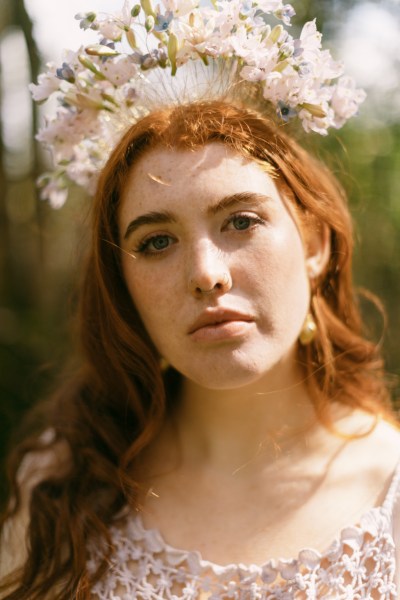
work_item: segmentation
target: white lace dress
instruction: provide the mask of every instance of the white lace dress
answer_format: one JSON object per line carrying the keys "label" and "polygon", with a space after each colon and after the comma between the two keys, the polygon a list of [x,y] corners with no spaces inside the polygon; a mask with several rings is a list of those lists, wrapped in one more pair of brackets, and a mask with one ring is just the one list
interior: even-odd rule
{"label": "white lace dress", "polygon": [[[226,566],[220,566],[203,559],[199,553],[175,549],[165,542],[158,531],[144,528],[139,514],[131,516],[110,530],[115,548],[106,576],[93,588],[93,600],[277,600],[299,600],[326,599],[345,600],[366,599],[393,600],[397,597],[395,579],[395,546],[393,536],[393,508],[400,490],[400,468],[398,468],[382,506],[370,509],[361,519],[358,525],[344,528],[326,551],[322,553],[310,548],[301,549],[296,559],[270,560],[263,565],[230,564]],[[94,554],[88,569],[94,569],[97,562]]]}

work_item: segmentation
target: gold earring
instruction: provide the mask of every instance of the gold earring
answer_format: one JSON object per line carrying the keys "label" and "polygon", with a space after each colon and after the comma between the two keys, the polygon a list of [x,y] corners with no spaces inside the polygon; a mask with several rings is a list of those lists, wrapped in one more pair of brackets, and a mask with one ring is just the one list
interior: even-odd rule
{"label": "gold earring", "polygon": [[160,360],[160,368],[163,373],[168,369],[170,365],[169,364],[167,360],[163,357],[161,357]]}
{"label": "gold earring", "polygon": [[310,311],[306,317],[299,335],[299,339],[300,343],[304,346],[310,344],[314,339],[316,335],[317,331],[317,325]]}

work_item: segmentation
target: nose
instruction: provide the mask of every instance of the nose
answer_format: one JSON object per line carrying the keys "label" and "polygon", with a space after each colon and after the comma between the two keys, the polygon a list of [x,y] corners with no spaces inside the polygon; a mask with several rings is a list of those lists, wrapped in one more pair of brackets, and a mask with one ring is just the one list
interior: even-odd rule
{"label": "nose", "polygon": [[201,240],[192,251],[187,263],[188,269],[188,284],[190,292],[196,297],[201,297],[205,295],[226,293],[232,286],[232,280],[230,270],[226,259],[220,249],[216,247],[210,240]]}

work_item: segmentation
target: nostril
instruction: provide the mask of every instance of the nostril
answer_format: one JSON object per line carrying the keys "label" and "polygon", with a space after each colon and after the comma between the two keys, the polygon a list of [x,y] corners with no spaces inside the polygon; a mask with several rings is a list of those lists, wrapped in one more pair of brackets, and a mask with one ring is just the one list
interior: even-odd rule
{"label": "nostril", "polygon": [[219,284],[216,284],[215,286],[209,289],[203,289],[200,287],[196,287],[196,293],[205,295],[213,293],[216,289],[220,289]]}
{"label": "nostril", "polygon": [[209,294],[217,292],[222,292],[231,288],[232,282],[230,275],[226,271],[220,275],[215,274],[215,276],[213,277],[202,278],[202,279],[196,277],[189,280],[189,287],[195,295],[204,294]]}

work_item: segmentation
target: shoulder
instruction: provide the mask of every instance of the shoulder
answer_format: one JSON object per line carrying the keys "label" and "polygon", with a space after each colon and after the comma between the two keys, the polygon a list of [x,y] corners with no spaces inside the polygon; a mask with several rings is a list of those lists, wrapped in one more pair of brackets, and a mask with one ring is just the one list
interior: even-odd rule
{"label": "shoulder", "polygon": [[400,462],[400,428],[398,424],[390,422],[384,419],[378,419],[371,430],[371,432],[366,435],[365,446],[371,450],[376,457],[376,463],[382,462],[386,465]]}
{"label": "shoulder", "polygon": [[373,455],[373,464],[382,465],[384,469],[388,468],[394,471],[400,462],[400,429],[397,424],[381,419],[378,422],[367,438],[366,442],[366,446]]}
{"label": "shoulder", "polygon": [[25,455],[19,467],[17,475],[17,481],[22,494],[22,499],[28,499],[30,496],[34,487],[48,478],[60,476],[67,472],[71,459],[70,452],[66,441],[56,439],[53,431],[49,429],[40,437],[38,449],[30,452]]}
{"label": "shoulder", "polygon": [[400,431],[399,427],[382,419],[377,424],[375,428],[371,433],[367,442],[365,449],[371,463],[372,470],[375,471],[375,477],[379,477],[384,478],[386,473],[386,484],[382,493],[385,495],[393,479],[393,477],[400,467]]}
{"label": "shoulder", "polygon": [[384,502],[395,473],[400,463],[400,430],[396,424],[359,410],[354,410],[334,422],[334,430],[338,451],[335,461],[336,484],[339,485],[340,481],[345,481],[347,487],[350,481],[352,484],[347,490],[356,492],[366,499],[366,504],[371,503],[378,506]]}
{"label": "shoulder", "polygon": [[67,444],[61,441],[53,441],[53,433],[49,430],[42,436],[43,448],[26,454],[21,463],[17,473],[17,484],[19,495],[18,506],[14,509],[16,498],[12,496],[9,501],[9,516],[4,523],[1,531],[0,544],[0,580],[18,569],[23,565],[27,557],[27,537],[30,521],[29,507],[32,493],[35,487],[47,479],[55,476],[59,476],[66,472],[70,463],[70,456]]}
{"label": "shoulder", "polygon": [[393,516],[392,529],[394,545],[395,559],[396,569],[395,578],[397,586],[398,593],[398,597],[400,600],[400,494],[397,492],[393,509]]}
{"label": "shoulder", "polygon": [[[378,415],[373,415],[360,410],[353,410],[351,413],[335,421],[334,428],[337,433],[345,438],[352,439],[352,445],[359,448],[369,454],[373,454],[375,458],[374,462],[378,463],[383,459],[391,458],[400,461],[400,424],[386,420]],[[387,459],[382,462],[387,465]]]}

